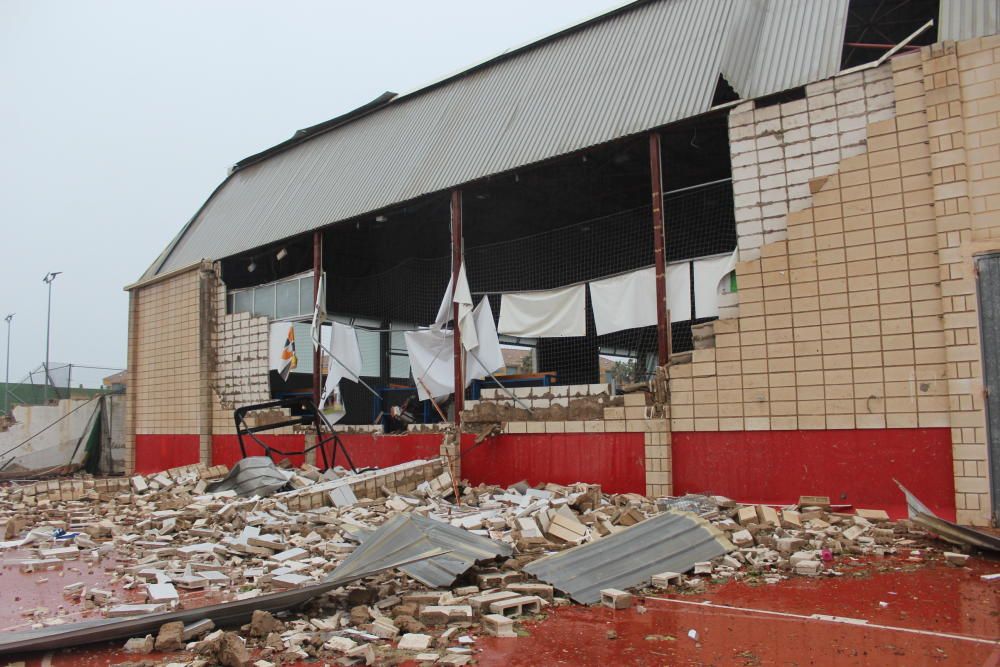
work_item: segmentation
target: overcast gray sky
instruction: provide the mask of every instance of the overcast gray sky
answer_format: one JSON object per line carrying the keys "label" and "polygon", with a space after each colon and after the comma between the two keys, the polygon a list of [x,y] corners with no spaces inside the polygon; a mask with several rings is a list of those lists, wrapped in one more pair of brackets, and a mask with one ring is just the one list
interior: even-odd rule
{"label": "overcast gray sky", "polygon": [[508,0],[488,3],[453,0],[414,2],[227,1],[127,0],[94,2],[0,1],[0,317],[14,311],[10,380],[18,380],[44,360],[46,290],[41,278],[49,271],[63,271],[53,285],[51,360],[123,368],[126,359],[127,297],[121,287],[137,279],[221,180],[232,163],[290,137],[294,131],[346,112],[388,90],[403,93],[521,44],[624,3],[620,0]]}

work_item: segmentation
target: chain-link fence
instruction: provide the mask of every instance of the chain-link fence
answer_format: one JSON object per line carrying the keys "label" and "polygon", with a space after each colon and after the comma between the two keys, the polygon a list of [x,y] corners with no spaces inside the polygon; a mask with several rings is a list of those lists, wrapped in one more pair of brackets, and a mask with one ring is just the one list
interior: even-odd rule
{"label": "chain-link fence", "polygon": [[[0,399],[0,411],[6,408],[9,412],[15,405],[41,405],[45,402],[70,398],[88,398],[100,392],[120,390],[123,386],[124,378],[119,375],[124,369],[57,362],[50,362],[47,373],[44,363],[30,371],[19,381],[8,384],[0,383],[3,389]],[[108,385],[103,381],[109,379]]]}
{"label": "chain-link fence", "polygon": [[[387,225],[384,236],[401,240],[380,254],[362,247],[345,248],[343,239],[328,241],[342,253],[353,253],[350,275],[334,262],[328,263],[327,307],[333,318],[359,326],[359,341],[363,350],[365,380],[383,394],[381,404],[359,385],[344,383],[347,423],[369,423],[387,411],[385,406],[412,403],[419,421],[437,419],[433,411],[415,406],[403,331],[428,325],[435,317],[450,276],[451,263],[447,216],[438,211],[438,219],[424,224],[435,226],[432,242],[413,249],[424,257],[406,257],[406,236]],[[654,244],[651,206],[640,206],[566,225],[525,234],[503,239],[506,228],[466,215],[464,222],[466,272],[475,301],[488,295],[495,318],[499,318],[502,294],[553,289],[592,281],[654,266]],[[655,326],[633,328],[597,336],[588,290],[586,336],[565,338],[519,339],[501,335],[507,366],[497,374],[522,376],[548,374],[545,381],[561,384],[628,383],[646,379],[656,365],[657,331]],[[689,311],[693,317],[671,324],[674,353],[692,349],[691,324],[713,318],[700,316],[694,297],[694,259],[731,252],[736,244],[731,181],[724,180],[664,194],[667,262],[690,272]],[[511,228],[525,230],[523,221]],[[357,260],[368,251],[370,260]],[[393,256],[400,260],[387,267]]]}

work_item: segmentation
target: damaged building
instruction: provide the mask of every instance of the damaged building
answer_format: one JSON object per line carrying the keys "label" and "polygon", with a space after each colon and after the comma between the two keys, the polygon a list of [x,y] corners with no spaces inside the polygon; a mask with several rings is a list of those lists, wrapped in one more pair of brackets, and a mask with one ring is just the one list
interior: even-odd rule
{"label": "damaged building", "polygon": [[[996,521],[1000,490],[1000,391],[988,392],[1000,375],[996,297],[1000,290],[1000,19],[996,0],[925,0],[889,4],[870,0],[705,2],[698,0],[637,1],[502,55],[409,94],[387,94],[238,163],[141,278],[130,286],[126,469],[141,474],[197,463],[231,465],[242,456],[234,409],[290,397],[322,398],[327,374],[343,364],[336,432],[355,465],[384,467],[444,453],[456,472],[473,483],[596,482],[609,491],[661,496],[706,491],[750,502],[787,502],[805,494],[905,513],[896,478],[940,516],[978,526]],[[434,328],[449,284],[464,285],[503,349],[503,364],[478,364],[458,305],[453,325]],[[416,332],[449,335],[451,387],[465,387],[449,398],[427,387],[426,363],[413,357]],[[310,339],[317,301],[326,315],[320,339],[339,326],[356,340],[357,358],[350,365],[315,351]],[[314,435],[292,425],[256,437],[283,451],[303,451]],[[462,442],[442,446],[441,424],[459,423]],[[259,426],[288,418],[277,409],[253,416]]]}

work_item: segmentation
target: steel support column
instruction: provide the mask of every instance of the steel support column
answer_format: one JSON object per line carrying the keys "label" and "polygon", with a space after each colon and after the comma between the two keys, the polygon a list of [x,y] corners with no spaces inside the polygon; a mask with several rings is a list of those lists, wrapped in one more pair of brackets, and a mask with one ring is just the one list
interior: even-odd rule
{"label": "steel support column", "polygon": [[[460,428],[461,420],[460,414],[464,406],[463,352],[459,322],[458,305],[453,303],[452,310],[454,337],[453,341],[454,359],[454,424]],[[463,258],[462,205],[462,192],[457,189],[452,191],[451,200],[452,264],[452,277],[453,293],[457,290],[458,280]]]}
{"label": "steel support column", "polygon": [[[322,262],[323,252],[323,232],[318,230],[313,232],[313,290],[314,304],[318,298],[323,268]],[[322,374],[320,349],[314,346],[313,351],[312,394],[315,405],[319,407],[322,390]]]}
{"label": "steel support column", "polygon": [[652,132],[649,136],[649,148],[652,200],[652,209],[654,240],[654,254],[656,281],[657,330],[658,350],[658,363],[662,365],[667,364],[672,353],[672,341],[671,328],[667,298],[665,250],[665,231],[662,208],[663,202],[661,167],[661,149],[659,132]]}

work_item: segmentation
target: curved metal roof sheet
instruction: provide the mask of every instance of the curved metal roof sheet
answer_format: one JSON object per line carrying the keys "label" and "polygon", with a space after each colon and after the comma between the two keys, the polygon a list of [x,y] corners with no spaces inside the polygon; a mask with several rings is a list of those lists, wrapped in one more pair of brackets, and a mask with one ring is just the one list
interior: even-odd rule
{"label": "curved metal roof sheet", "polygon": [[204,258],[222,258],[416,197],[658,127],[709,110],[720,71],[743,97],[765,95],[833,75],[838,70],[848,0],[642,0],[499,57],[443,81],[402,97],[384,97],[340,121],[322,124],[318,132],[295,138],[244,162],[223,182],[143,277],[182,268]]}

